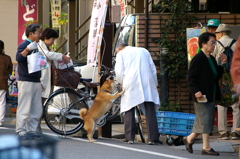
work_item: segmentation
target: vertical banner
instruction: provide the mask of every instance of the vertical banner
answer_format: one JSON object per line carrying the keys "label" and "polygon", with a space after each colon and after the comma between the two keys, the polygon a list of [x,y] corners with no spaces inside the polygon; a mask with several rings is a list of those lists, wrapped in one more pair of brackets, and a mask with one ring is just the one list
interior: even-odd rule
{"label": "vertical banner", "polygon": [[126,10],[125,6],[126,2],[125,0],[112,0],[112,4],[116,5],[120,5],[121,9],[120,8],[121,14],[121,20],[126,14]]}
{"label": "vertical banner", "polygon": [[27,22],[32,21],[38,20],[37,19],[37,0],[18,0],[18,45],[23,41],[26,39],[25,32],[26,26],[24,26]]}
{"label": "vertical banner", "polygon": [[198,42],[198,38],[202,33],[206,32],[207,28],[205,27],[198,27],[194,28],[188,28],[186,29],[187,35],[187,46],[188,62],[188,67],[193,57],[197,54],[199,47]]}
{"label": "vertical banner", "polygon": [[51,13],[52,11],[52,25],[53,29],[60,30],[60,26],[58,22],[58,19],[61,14],[61,0],[54,0],[50,1],[52,2],[51,6],[52,6],[51,10],[52,9]]}
{"label": "vertical banner", "polygon": [[94,0],[92,12],[90,24],[89,38],[88,41],[88,49],[87,64],[90,65],[95,65],[95,58],[97,50],[98,43],[102,40],[102,35],[104,28],[101,28],[101,24],[103,23],[104,25],[105,21],[108,4],[108,0]]}

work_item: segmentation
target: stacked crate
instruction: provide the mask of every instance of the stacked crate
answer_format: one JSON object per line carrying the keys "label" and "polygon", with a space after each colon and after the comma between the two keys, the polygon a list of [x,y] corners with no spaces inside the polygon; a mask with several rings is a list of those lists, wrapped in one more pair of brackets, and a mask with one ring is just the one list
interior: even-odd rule
{"label": "stacked crate", "polygon": [[185,113],[176,112],[164,111],[157,111],[156,114],[158,126],[158,132],[162,134],[172,135],[183,136],[187,136],[192,132],[192,128],[194,123],[195,118],[195,114]]}

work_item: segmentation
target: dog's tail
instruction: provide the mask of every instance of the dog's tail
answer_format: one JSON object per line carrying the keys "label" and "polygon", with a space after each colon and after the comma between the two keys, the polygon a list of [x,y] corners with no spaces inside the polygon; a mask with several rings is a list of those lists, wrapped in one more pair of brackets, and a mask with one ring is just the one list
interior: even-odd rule
{"label": "dog's tail", "polygon": [[80,108],[79,114],[82,119],[83,119],[86,114],[88,110],[86,108],[82,108],[81,110]]}

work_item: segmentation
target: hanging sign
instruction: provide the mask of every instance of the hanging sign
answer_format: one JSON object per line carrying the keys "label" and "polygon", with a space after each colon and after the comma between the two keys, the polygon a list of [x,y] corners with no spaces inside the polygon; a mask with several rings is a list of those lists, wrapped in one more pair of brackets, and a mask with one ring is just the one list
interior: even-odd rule
{"label": "hanging sign", "polygon": [[18,0],[18,45],[23,41],[26,39],[25,32],[27,22],[32,21],[36,21],[37,19],[37,0]]}
{"label": "hanging sign", "polygon": [[125,8],[126,4],[125,6],[126,2],[125,0],[112,0],[112,4],[116,5],[120,5],[121,10],[120,8],[121,16],[121,20],[126,14],[126,6]]}
{"label": "hanging sign", "polygon": [[96,61],[96,55],[98,43],[102,40],[102,35],[104,28],[101,27],[102,22],[104,25],[105,21],[108,4],[108,0],[94,0],[92,12],[91,16],[90,27],[88,45],[88,49],[87,64],[90,65],[95,65]]}
{"label": "hanging sign", "polygon": [[61,14],[61,0],[52,0],[51,2],[53,3],[51,4],[52,8],[51,7],[52,11],[51,11],[52,13],[52,27],[57,30],[60,30],[60,26],[58,22],[58,19]]}

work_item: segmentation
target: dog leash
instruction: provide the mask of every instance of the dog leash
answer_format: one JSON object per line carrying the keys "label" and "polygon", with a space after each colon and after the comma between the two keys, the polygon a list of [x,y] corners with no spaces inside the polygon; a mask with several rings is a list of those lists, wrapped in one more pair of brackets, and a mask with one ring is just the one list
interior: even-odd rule
{"label": "dog leash", "polygon": [[100,90],[100,92],[106,92],[111,94],[111,92],[107,90]]}

